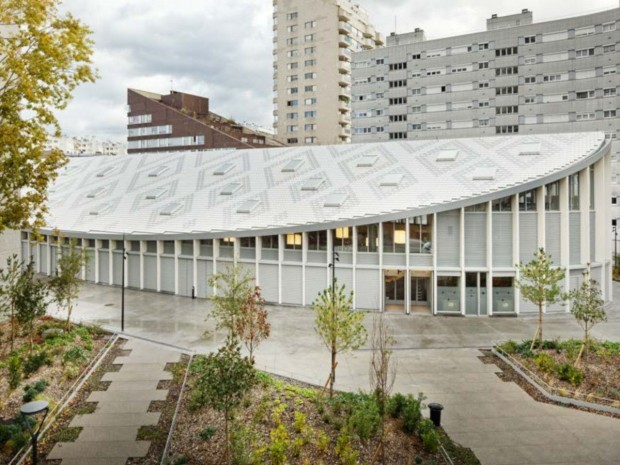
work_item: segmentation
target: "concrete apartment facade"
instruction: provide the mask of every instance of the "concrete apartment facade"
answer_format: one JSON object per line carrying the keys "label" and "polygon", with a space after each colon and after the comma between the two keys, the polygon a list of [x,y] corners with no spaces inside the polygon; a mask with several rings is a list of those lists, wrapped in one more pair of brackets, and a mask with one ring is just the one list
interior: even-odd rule
{"label": "concrete apartment facade", "polygon": [[376,47],[384,43],[370,23],[366,12],[348,0],[273,0],[274,42],[274,127],[279,140],[288,145],[332,144],[351,142],[351,117],[350,109],[351,87],[351,57],[353,52]]}
{"label": "concrete apartment facade", "polygon": [[[402,139],[435,139],[506,134],[534,134],[591,131],[603,131],[612,141],[612,205],[620,194],[620,142],[616,141],[620,127],[618,116],[620,76],[617,71],[620,58],[620,8],[591,14],[534,24],[532,11],[524,10],[518,14],[501,17],[494,15],[487,20],[487,31],[426,41],[422,30],[387,37],[387,47],[354,53],[352,64],[352,112],[353,142],[369,142]],[[615,210],[613,217],[619,216],[620,210]]]}

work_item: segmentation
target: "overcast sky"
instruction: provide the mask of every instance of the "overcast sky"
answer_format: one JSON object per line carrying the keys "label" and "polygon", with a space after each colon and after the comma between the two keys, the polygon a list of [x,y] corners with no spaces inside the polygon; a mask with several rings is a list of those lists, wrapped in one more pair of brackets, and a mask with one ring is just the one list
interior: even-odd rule
{"label": "overcast sky", "polygon": [[[126,88],[130,87],[166,94],[173,84],[173,89],[209,97],[212,111],[239,121],[250,121],[270,128],[272,121],[272,0],[109,0],[104,2],[92,0],[65,0],[63,8],[84,21],[93,30],[95,43],[94,62],[101,78],[94,84],[83,85],[76,91],[74,99],[59,116],[64,134],[72,136],[91,135],[118,140],[126,139]],[[619,3],[608,0],[554,0],[517,2],[513,0],[445,0],[424,1],[403,0],[359,0],[360,5],[367,10],[377,30],[386,35],[395,29],[402,34],[420,26],[431,39],[484,30],[486,18],[495,13],[501,15],[518,13],[523,7],[533,10],[535,22],[588,13],[617,7]]]}

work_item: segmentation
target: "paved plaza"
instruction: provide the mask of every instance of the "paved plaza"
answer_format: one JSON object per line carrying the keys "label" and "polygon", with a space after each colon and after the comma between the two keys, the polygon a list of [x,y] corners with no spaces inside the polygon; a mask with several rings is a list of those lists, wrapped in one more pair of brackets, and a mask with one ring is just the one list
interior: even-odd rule
{"label": "paved plaza", "polygon": [[[455,440],[473,449],[483,464],[495,465],[592,464],[610,465],[618,463],[620,455],[620,420],[534,401],[514,383],[503,382],[496,374],[498,367],[480,362],[478,349],[509,338],[518,340],[531,337],[535,333],[536,317],[504,318],[467,318],[389,313],[387,319],[397,338],[395,357],[399,366],[394,392],[412,393],[423,392],[430,401],[444,404],[443,426]],[[213,332],[213,321],[205,321],[209,311],[210,302],[167,295],[125,290],[125,333],[200,352],[212,351],[223,341],[223,334]],[[257,366],[268,371],[319,385],[324,384],[328,373],[329,355],[314,332],[313,313],[309,308],[269,307],[272,335],[257,350]],[[115,332],[120,329],[120,288],[86,284],[82,290],[79,304],[74,312],[76,321],[98,324]],[[365,347],[350,356],[339,358],[336,385],[338,389],[355,390],[369,388],[369,349]],[[547,315],[545,322],[545,337],[581,337],[581,330],[571,315]],[[620,305],[614,304],[608,308],[609,322],[595,327],[594,337],[620,341]],[[615,285],[616,302],[620,301],[620,286]],[[368,313],[366,321],[370,327],[374,314]]]}

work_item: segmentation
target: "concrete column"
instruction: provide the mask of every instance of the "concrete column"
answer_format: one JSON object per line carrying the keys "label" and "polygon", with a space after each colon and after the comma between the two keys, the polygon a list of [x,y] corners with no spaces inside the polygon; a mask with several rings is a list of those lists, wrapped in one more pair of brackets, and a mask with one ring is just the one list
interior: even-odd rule
{"label": "concrete column", "polygon": [[[560,266],[566,268],[566,274],[564,282],[564,291],[567,292],[570,290],[570,272],[569,268],[570,264],[570,223],[569,186],[568,177],[565,177],[560,180],[560,247],[561,253],[560,262]],[[570,312],[570,302],[566,302],[568,304],[564,307],[566,312]]]}
{"label": "concrete column", "polygon": [[437,313],[437,248],[437,214],[433,212],[432,245],[431,251],[432,255],[432,268],[433,270],[431,279],[432,299],[432,311],[435,316]]}
{"label": "concrete column", "polygon": [[591,201],[590,196],[590,181],[589,168],[586,168],[579,173],[580,219],[580,233],[581,239],[580,243],[581,255],[580,264],[586,264],[591,262],[590,251],[590,245],[591,241],[590,234],[590,205]]}
{"label": "concrete column", "polygon": [[179,257],[182,251],[182,240],[175,240],[174,243],[175,247],[174,254],[174,291],[175,295],[179,295]]}
{"label": "concrete column", "polygon": [[200,254],[200,240],[193,240],[193,257],[192,261],[193,273],[193,280],[192,285],[195,291],[195,295],[197,295],[198,289],[198,258]]}
{"label": "concrete column", "polygon": [[[513,236],[513,263],[516,264],[520,262],[520,219],[519,202],[518,200],[519,194],[513,195],[511,200]],[[515,288],[515,311],[518,315],[520,312],[520,289]],[[515,268],[515,278],[517,281],[520,277],[519,270]],[[490,295],[487,290],[489,297],[489,302],[492,302]]]}
{"label": "concrete column", "polygon": [[160,240],[156,240],[156,288],[157,292],[161,292],[161,256],[164,251],[164,241]]}
{"label": "concrete column", "polygon": [[537,237],[538,239],[538,249],[542,248],[546,249],[546,220],[545,197],[545,187],[543,186],[538,188],[536,194],[537,221],[538,231]]}
{"label": "concrete column", "polygon": [[147,242],[142,240],[141,242],[140,240],[140,289],[144,289],[144,253],[146,252],[147,248]]}
{"label": "concrete column", "polygon": [[279,236],[278,245],[279,246],[278,251],[278,303],[281,304],[282,302],[282,264],[284,257],[285,239],[285,235],[281,234],[277,236]]}
{"label": "concrete column", "polygon": [[460,285],[460,311],[462,315],[465,315],[465,300],[466,296],[465,289],[465,234],[464,230],[465,226],[465,213],[464,208],[460,208],[459,240],[460,260],[460,268],[461,278],[459,283]]}
{"label": "concrete column", "polygon": [[113,265],[113,246],[114,242],[110,239],[108,243],[108,280],[109,285],[112,285],[114,281],[113,280],[113,270],[114,272]]}
{"label": "concrete column", "polygon": [[[214,276],[218,272],[217,259],[219,258],[220,250],[220,239],[213,239],[213,272]],[[217,289],[213,287],[212,292],[213,290],[213,295],[217,295]]]}
{"label": "concrete column", "polygon": [[308,251],[308,235],[305,231],[302,234],[302,305],[307,305],[306,298],[306,270]]}
{"label": "concrete column", "polygon": [[258,235],[255,239],[255,275],[256,285],[260,287],[260,279],[259,275],[260,269],[260,262],[262,259],[262,237]]}
{"label": "concrete column", "polygon": [[405,312],[408,316],[410,314],[411,306],[411,295],[410,260],[410,218],[407,218],[405,225],[405,250],[406,258],[405,287]]}
{"label": "concrete column", "polygon": [[96,239],[95,242],[94,256],[95,278],[95,283],[99,283],[100,282],[99,271],[99,250],[100,250],[102,246],[102,242],[100,239]]}
{"label": "concrete column", "polygon": [[385,311],[385,291],[384,287],[385,285],[384,281],[383,258],[383,224],[381,221],[379,224],[378,233],[379,251],[378,249],[379,257],[379,278],[380,282],[379,291],[379,311],[381,312]]}
{"label": "concrete column", "polygon": [[[491,293],[488,292],[489,282],[492,284],[493,270],[493,218],[492,203],[490,200],[487,204],[487,223],[486,227],[487,239],[487,267],[488,271],[487,278],[487,293],[486,297],[487,301],[487,315],[492,315],[492,306],[488,303],[492,304]],[[479,291],[480,287],[480,279],[478,275],[478,297],[480,301]]]}

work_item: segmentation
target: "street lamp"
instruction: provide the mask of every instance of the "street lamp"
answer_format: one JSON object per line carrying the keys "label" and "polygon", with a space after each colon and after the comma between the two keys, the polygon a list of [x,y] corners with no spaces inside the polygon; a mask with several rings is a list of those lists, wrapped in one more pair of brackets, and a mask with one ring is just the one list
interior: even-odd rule
{"label": "street lamp", "polygon": [[[32,455],[33,465],[37,465],[38,463],[37,445],[38,437],[49,411],[49,403],[46,401],[35,401],[24,404],[20,409],[20,412],[29,431],[32,441]],[[34,417],[41,413],[44,413],[43,417],[40,422],[38,427],[35,432],[29,418]]]}
{"label": "street lamp", "polygon": [[125,307],[124,305],[125,301],[125,261],[127,257],[125,246],[125,235],[123,232],[122,241],[122,265],[121,288],[121,331],[124,332]]}

